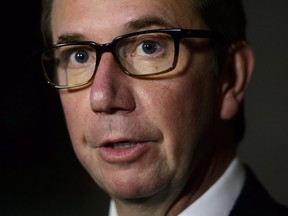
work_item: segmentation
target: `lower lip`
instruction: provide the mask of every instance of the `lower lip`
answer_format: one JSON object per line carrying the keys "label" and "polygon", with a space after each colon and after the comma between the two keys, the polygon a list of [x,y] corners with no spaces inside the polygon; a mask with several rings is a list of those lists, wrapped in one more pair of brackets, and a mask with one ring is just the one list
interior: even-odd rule
{"label": "lower lip", "polygon": [[99,152],[100,155],[103,160],[110,163],[116,163],[123,162],[127,163],[128,162],[132,162],[140,158],[147,152],[148,148],[148,143],[138,143],[132,147],[126,148],[116,148],[104,147],[100,147],[98,148]]}

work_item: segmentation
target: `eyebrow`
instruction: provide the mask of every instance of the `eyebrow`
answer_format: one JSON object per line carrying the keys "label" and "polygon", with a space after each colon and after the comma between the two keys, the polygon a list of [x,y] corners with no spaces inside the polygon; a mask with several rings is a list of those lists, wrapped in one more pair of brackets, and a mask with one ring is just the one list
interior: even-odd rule
{"label": "eyebrow", "polygon": [[159,26],[167,28],[171,28],[175,27],[175,26],[163,19],[157,16],[145,16],[138,18],[127,23],[126,26],[131,29],[136,30],[142,29],[145,28],[152,26]]}
{"label": "eyebrow", "polygon": [[[165,28],[174,28],[175,26],[169,23],[163,19],[159,17],[155,16],[144,16],[137,19],[131,21],[126,24],[125,27],[129,29],[129,32],[134,31],[138,31],[141,29],[142,29],[153,26],[159,26]],[[85,40],[85,36],[79,33],[68,33],[70,34],[66,34],[60,35],[57,41],[57,44],[65,43],[82,41]]]}
{"label": "eyebrow", "polygon": [[57,41],[57,44],[64,43],[75,42],[79,41],[83,41],[85,37],[81,34],[77,33],[72,33],[70,34],[64,34],[60,36],[59,37]]}

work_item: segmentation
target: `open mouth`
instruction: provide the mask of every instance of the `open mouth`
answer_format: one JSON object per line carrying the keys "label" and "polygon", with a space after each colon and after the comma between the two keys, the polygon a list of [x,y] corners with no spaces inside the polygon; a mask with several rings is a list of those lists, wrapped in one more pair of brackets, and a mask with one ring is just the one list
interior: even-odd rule
{"label": "open mouth", "polygon": [[120,149],[131,148],[137,145],[135,143],[127,142],[120,142],[118,143],[110,143],[105,146],[105,147],[115,149]]}
{"label": "open mouth", "polygon": [[126,162],[124,163],[130,162],[134,162],[141,158],[148,150],[150,145],[146,145],[148,144],[147,142],[133,141],[121,141],[117,142],[108,142],[104,144],[98,148],[98,152],[101,158],[105,161],[109,163],[115,163]]}

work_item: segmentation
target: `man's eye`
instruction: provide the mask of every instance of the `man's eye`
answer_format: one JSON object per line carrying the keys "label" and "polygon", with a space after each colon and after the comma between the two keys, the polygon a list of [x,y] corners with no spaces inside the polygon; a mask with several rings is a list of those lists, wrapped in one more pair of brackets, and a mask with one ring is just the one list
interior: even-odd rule
{"label": "man's eye", "polygon": [[96,54],[95,54],[94,50],[89,47],[68,47],[68,46],[64,48],[66,49],[61,50],[61,54],[59,55],[60,65],[63,67],[68,68],[81,67],[85,67],[87,66],[95,63]]}
{"label": "man's eye", "polygon": [[72,64],[81,64],[86,63],[89,59],[89,53],[87,51],[83,50],[77,50],[70,54],[69,61]]}
{"label": "man's eye", "polygon": [[155,41],[151,41],[153,40],[149,41],[144,41],[139,44],[136,48],[135,52],[134,52],[133,56],[154,56],[163,52],[163,48],[162,45]]}
{"label": "man's eye", "polygon": [[140,51],[142,50],[144,53],[149,55],[154,53],[158,51],[157,50],[161,49],[160,48],[159,44],[156,43],[152,41],[145,41],[147,42],[143,42],[141,46]]}

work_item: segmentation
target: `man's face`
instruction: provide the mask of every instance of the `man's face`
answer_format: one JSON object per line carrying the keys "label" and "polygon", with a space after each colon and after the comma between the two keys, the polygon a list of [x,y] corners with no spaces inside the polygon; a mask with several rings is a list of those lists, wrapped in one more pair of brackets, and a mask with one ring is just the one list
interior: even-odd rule
{"label": "man's face", "polygon": [[[115,198],[132,198],[147,197],[157,194],[164,194],[181,190],[187,182],[197,163],[198,153],[207,148],[208,144],[205,140],[210,134],[211,126],[214,122],[216,110],[216,85],[211,49],[194,49],[183,43],[180,47],[180,53],[177,67],[169,73],[152,78],[142,79],[130,77],[123,73],[113,58],[111,52],[103,54],[93,82],[90,86],[75,90],[59,90],[73,146],[78,158],[97,183]],[[53,40],[55,44],[64,35],[80,35],[81,40],[107,43],[117,36],[137,31],[171,27],[203,29],[207,28],[197,15],[192,13],[190,5],[184,0],[123,0],[119,1],[109,0],[55,0],[52,12],[52,24]],[[208,155],[202,154],[202,158]]]}

